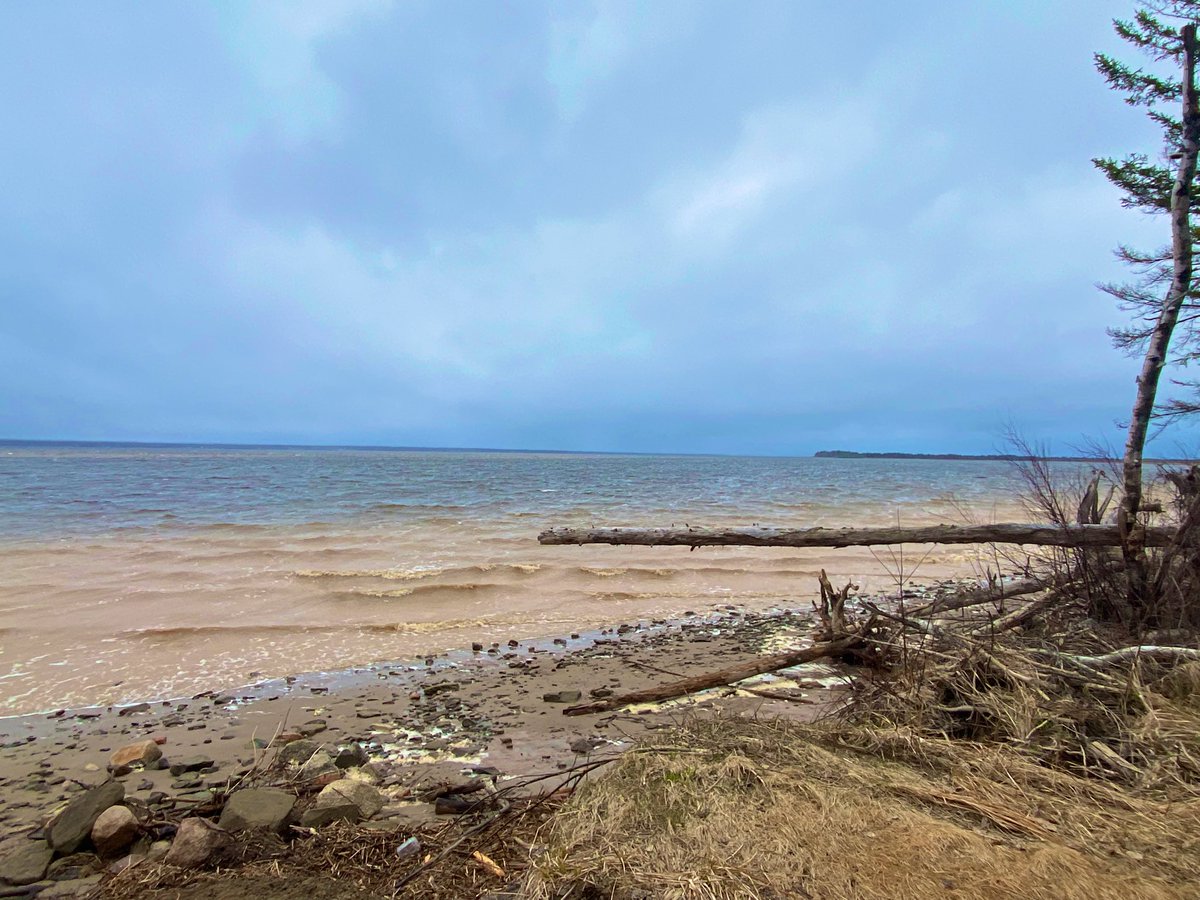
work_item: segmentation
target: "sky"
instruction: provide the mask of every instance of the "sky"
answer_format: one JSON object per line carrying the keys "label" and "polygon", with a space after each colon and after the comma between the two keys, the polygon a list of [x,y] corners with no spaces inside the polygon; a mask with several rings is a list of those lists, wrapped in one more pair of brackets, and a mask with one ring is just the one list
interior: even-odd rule
{"label": "sky", "polygon": [[[353,0],[9,4],[0,50],[0,438],[341,444],[784,454],[830,449],[995,452],[1008,425],[1062,453],[1093,439],[1119,446],[1139,363],[1112,349],[1105,330],[1124,318],[1094,284],[1123,277],[1112,248],[1167,244],[1167,221],[1125,210],[1090,158],[1158,149],[1154,128],[1106,87],[1090,62],[1094,50],[1125,52],[1109,21],[1129,14],[1133,0],[942,2],[491,2]],[[1157,439],[1159,453],[1200,444],[1200,428],[1185,425]]]}

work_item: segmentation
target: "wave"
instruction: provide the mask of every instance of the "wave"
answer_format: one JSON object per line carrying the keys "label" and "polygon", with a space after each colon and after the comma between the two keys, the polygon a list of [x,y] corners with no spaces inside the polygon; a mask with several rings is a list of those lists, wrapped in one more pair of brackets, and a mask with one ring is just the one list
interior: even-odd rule
{"label": "wave", "polygon": [[334,592],[336,596],[354,598],[368,597],[373,598],[399,598],[423,595],[436,592],[480,591],[501,588],[502,584],[466,582],[464,583],[434,584],[418,585],[406,588],[384,589],[374,589],[366,588]]}
{"label": "wave", "polygon": [[244,636],[257,634],[266,635],[354,633],[389,634],[421,634],[439,631],[484,626],[496,623],[488,619],[452,619],[427,622],[395,623],[376,624],[372,623],[337,625],[304,625],[282,624],[241,625],[166,626],[124,630],[116,633],[116,637],[128,640],[151,640],[165,642],[195,638],[209,638],[225,635]]}
{"label": "wave", "polygon": [[442,576],[485,573],[497,571],[524,574],[534,574],[543,568],[542,564],[526,563],[485,563],[475,565],[443,567],[431,566],[406,569],[321,570],[297,570],[292,573],[295,577],[317,579],[363,578],[374,578],[388,580],[421,580]]}
{"label": "wave", "polygon": [[678,570],[666,568],[654,568],[632,567],[606,568],[579,566],[576,571],[586,575],[604,578],[626,575],[641,575],[657,577],[670,577],[677,574]]}

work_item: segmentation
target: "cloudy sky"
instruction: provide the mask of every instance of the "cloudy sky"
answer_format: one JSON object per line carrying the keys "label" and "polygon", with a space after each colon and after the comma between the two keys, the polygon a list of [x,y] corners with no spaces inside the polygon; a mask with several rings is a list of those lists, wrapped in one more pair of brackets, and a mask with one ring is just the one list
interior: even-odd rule
{"label": "cloudy sky", "polygon": [[[1152,127],[1105,88],[1090,64],[1093,50],[1119,48],[1108,23],[1132,2],[765,2],[388,2],[384,0],[237,3],[26,3],[6,7],[0,54],[0,437],[366,444],[802,454],[825,448],[992,452],[1007,421],[1065,451],[1085,434],[1112,440],[1131,401],[1136,364],[1111,349],[1104,330],[1122,317],[1093,285],[1121,274],[1110,254],[1116,243],[1164,244],[1166,222],[1123,210],[1088,158],[1156,147]],[[1186,429],[1160,440],[1161,451],[1191,439]]]}

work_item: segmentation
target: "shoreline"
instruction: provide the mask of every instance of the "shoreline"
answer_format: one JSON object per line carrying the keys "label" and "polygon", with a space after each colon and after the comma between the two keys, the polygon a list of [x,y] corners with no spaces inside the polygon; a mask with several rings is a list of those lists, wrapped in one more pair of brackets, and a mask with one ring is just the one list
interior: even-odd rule
{"label": "shoreline", "polygon": [[[207,690],[190,697],[20,715],[0,719],[0,861],[22,833],[36,834],[55,808],[108,779],[111,754],[141,739],[161,740],[166,768],[115,772],[130,801],[155,812],[202,804],[276,752],[266,747],[281,735],[315,740],[332,747],[360,745],[390,790],[387,822],[397,829],[437,820],[431,804],[411,801],[423,783],[460,778],[473,767],[495,772],[500,781],[566,767],[600,747],[617,752],[689,707],[811,718],[835,702],[843,678],[823,663],[758,678],[772,687],[772,699],[724,687],[659,705],[565,718],[561,710],[581,698],[627,691],[710,670],[778,648],[808,644],[816,626],[811,610],[788,608],[761,613],[730,607],[720,612],[523,641],[481,650],[454,650],[415,664],[376,665],[273,679],[229,691]],[[182,765],[191,771],[171,773],[171,767]]]}

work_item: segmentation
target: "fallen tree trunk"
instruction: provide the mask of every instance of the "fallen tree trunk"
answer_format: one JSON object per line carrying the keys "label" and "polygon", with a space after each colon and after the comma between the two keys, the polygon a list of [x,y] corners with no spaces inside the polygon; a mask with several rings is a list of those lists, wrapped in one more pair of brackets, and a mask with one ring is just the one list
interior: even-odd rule
{"label": "fallen tree trunk", "polygon": [[[757,527],[723,529],[703,528],[553,528],[539,534],[539,542],[546,545],[595,544],[661,546],[839,547],[888,545],[905,543],[962,544],[1006,543],[1079,548],[1115,547],[1121,544],[1120,529],[1115,525],[1087,524],[1058,525],[1046,524],[995,524],[991,525],[944,525],[909,527],[851,528],[812,528],[800,529]],[[1147,546],[1167,546],[1176,530],[1166,527],[1146,528],[1145,538]]]}
{"label": "fallen tree trunk", "polygon": [[1094,571],[1077,569],[1068,573],[1039,578],[1029,578],[997,586],[992,585],[975,589],[906,609],[907,615],[918,616],[930,614],[939,614],[1023,596],[1052,588],[1062,590],[1071,588],[1073,584],[1085,582],[1087,578],[1102,578],[1121,570],[1123,563],[1114,559],[1097,565]]}
{"label": "fallen tree trunk", "polygon": [[853,635],[835,640],[816,644],[808,648],[758,658],[745,663],[654,687],[566,708],[563,714],[573,716],[603,712],[638,703],[661,702],[712,688],[731,684],[754,676],[829,657],[836,657],[862,641],[861,637]]}
{"label": "fallen tree trunk", "polygon": [[1200,660],[1200,649],[1172,646],[1143,645],[1127,647],[1101,655],[1085,656],[1061,654],[1058,658],[1092,669],[1103,669],[1138,660],[1151,660],[1163,664],[1175,664]]}

